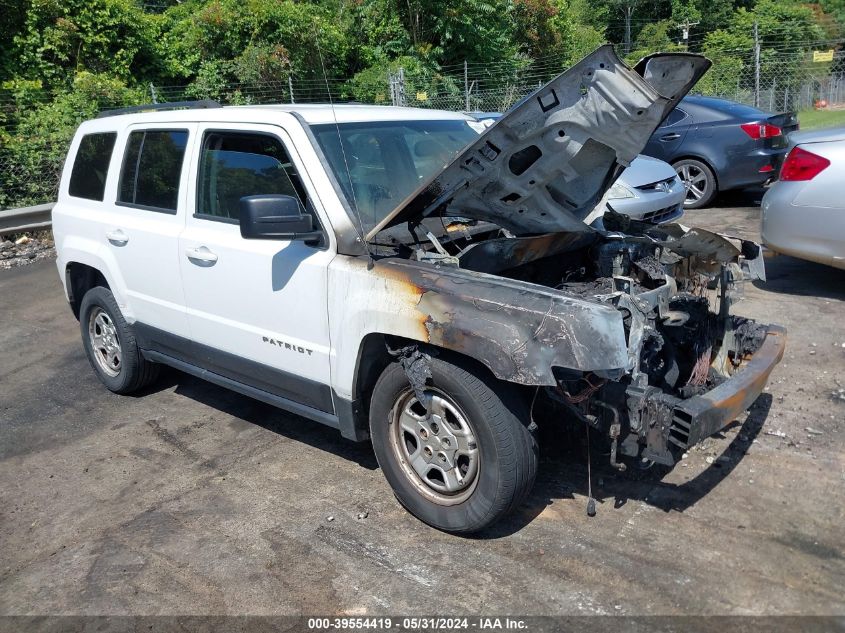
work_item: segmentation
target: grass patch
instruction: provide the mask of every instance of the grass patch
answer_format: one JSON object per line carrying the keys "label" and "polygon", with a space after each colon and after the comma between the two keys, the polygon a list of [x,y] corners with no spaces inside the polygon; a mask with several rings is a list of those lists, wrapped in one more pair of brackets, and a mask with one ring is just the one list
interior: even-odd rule
{"label": "grass patch", "polygon": [[805,110],[798,113],[799,122],[801,130],[824,128],[841,126],[845,126],[845,109],[841,110]]}

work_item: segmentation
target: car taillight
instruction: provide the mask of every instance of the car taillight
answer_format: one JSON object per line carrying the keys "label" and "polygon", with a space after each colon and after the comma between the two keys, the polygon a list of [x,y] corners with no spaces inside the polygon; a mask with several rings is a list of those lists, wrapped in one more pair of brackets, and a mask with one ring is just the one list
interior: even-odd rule
{"label": "car taillight", "polygon": [[830,161],[823,157],[798,147],[794,147],[789,153],[782,166],[779,178],[782,181],[809,181],[830,165]]}
{"label": "car taillight", "polygon": [[781,135],[782,131],[780,127],[767,123],[746,123],[740,125],[741,129],[753,139],[755,140],[776,137]]}

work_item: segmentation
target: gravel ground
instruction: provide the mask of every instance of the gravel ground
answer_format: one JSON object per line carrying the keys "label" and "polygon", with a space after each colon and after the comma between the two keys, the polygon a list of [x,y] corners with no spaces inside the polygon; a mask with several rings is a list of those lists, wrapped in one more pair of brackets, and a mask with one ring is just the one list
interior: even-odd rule
{"label": "gravel ground", "polygon": [[17,236],[10,236],[10,240],[0,237],[0,270],[22,266],[46,259],[55,259],[56,255],[54,242],[50,231],[41,231],[36,233]]}
{"label": "gravel ground", "polygon": [[[767,389],[740,422],[696,449],[661,481],[631,481],[615,474],[601,458],[593,462],[593,493],[599,504],[596,518],[586,517],[586,470],[580,434],[545,434],[538,482],[527,504],[514,516],[478,538],[460,538],[432,530],[406,513],[394,500],[368,446],[345,442],[333,431],[171,370],[142,397],[119,397],[103,389],[89,368],[79,341],[79,327],[64,302],[55,268],[48,261],[0,273],[0,541],[0,614],[390,614],[405,613],[630,614],[845,614],[841,588],[845,585],[845,441],[840,433],[845,421],[845,272],[778,256],[768,262],[769,282],[749,285],[737,312],[789,328],[789,346]],[[684,222],[756,237],[758,209],[726,207],[691,213]]]}

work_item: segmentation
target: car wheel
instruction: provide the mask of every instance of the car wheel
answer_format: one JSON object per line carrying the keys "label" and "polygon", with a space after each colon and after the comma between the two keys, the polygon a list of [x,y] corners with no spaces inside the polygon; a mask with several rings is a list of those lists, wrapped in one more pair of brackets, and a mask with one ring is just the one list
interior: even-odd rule
{"label": "car wheel", "polygon": [[534,425],[528,422],[527,406],[512,387],[477,372],[433,357],[429,362],[432,377],[423,394],[429,404],[425,406],[419,401],[399,363],[388,366],[374,388],[370,410],[371,437],[379,465],[400,503],[416,517],[435,528],[454,533],[476,532],[492,524],[521,504],[532,488],[537,469],[538,451]]}
{"label": "car wheel", "polygon": [[685,159],[674,163],[673,167],[685,186],[686,196],[684,203],[684,209],[697,209],[708,205],[716,195],[717,189],[715,175],[708,165],[700,161],[692,159]]}
{"label": "car wheel", "polygon": [[130,326],[123,317],[110,290],[102,287],[95,287],[87,292],[82,299],[80,310],[80,325],[84,347],[90,363],[101,381],[112,392],[126,394],[134,392],[152,383],[158,377],[159,365],[146,360],[141,354]]}

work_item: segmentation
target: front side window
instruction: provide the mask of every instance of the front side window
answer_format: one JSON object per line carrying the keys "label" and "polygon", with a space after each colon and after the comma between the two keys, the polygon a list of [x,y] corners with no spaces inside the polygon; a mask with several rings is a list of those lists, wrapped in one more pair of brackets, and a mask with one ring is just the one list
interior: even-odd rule
{"label": "front side window", "polygon": [[116,132],[87,134],[81,139],[74,162],[69,183],[69,195],[75,197],[98,201],[103,201],[107,174],[109,165],[116,139]]}
{"label": "front side window", "polygon": [[118,193],[118,203],[168,212],[175,212],[177,208],[182,165],[189,132],[182,130],[147,130],[145,131],[133,131],[130,135],[126,146]]}
{"label": "front side window", "polygon": [[239,219],[239,202],[242,197],[266,194],[282,194],[298,198],[304,208],[308,207],[305,191],[300,178],[284,147],[278,139],[270,135],[240,132],[209,131],[204,137],[200,161],[196,215],[231,220]]}

